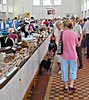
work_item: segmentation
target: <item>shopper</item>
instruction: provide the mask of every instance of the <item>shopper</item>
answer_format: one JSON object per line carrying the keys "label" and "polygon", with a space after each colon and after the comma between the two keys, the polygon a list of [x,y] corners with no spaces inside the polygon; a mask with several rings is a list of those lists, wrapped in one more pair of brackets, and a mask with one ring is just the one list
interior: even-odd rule
{"label": "shopper", "polygon": [[47,19],[44,19],[46,20],[42,23],[45,24],[48,28],[49,24],[49,23]]}
{"label": "shopper", "polygon": [[[83,35],[82,44],[81,45],[83,49],[86,48],[86,37],[84,33]],[[81,19],[79,22],[79,23],[83,30],[83,27],[86,21],[86,19]]]}
{"label": "shopper", "polygon": [[[55,25],[57,29],[56,34],[55,33],[56,36],[56,40],[58,46],[59,42],[58,44],[60,33],[63,31],[62,26],[62,21],[61,20],[57,20],[55,24]],[[57,63],[59,67],[58,75],[59,74],[61,73],[60,60],[60,55],[56,56],[58,57],[58,62]],[[58,49],[57,52],[58,53],[59,53]]]}
{"label": "shopper", "polygon": [[[63,32],[62,25],[62,21],[61,20],[57,20],[55,23],[55,29],[53,29],[57,31],[54,31],[55,36],[56,38],[56,42],[60,41],[59,40],[59,36],[61,32],[62,30]],[[58,43],[57,44],[58,46]]]}
{"label": "shopper", "polygon": [[26,39],[29,34],[29,21],[24,21],[26,22],[22,24],[24,25],[22,25],[20,30],[22,31],[20,32],[23,32]]}
{"label": "shopper", "polygon": [[53,32],[52,35],[50,37],[50,42],[56,42],[56,38]]}
{"label": "shopper", "polygon": [[10,32],[7,36],[5,42],[5,46],[14,46],[12,45],[17,44],[18,40],[18,36],[14,30],[13,28],[8,30],[10,31],[8,32]]}
{"label": "shopper", "polygon": [[50,42],[48,47],[48,51],[51,55],[52,52],[53,56],[55,56],[55,53],[57,49],[57,45],[55,41],[56,40],[55,37],[54,33],[53,33],[50,38]]}
{"label": "shopper", "polygon": [[31,21],[29,27],[29,29],[31,33],[35,33],[36,32],[36,28],[34,24],[36,23],[33,21]]}
{"label": "shopper", "polygon": [[87,52],[87,59],[89,59],[89,18],[88,16],[86,23],[84,24],[83,31],[86,35],[86,40]]}
{"label": "shopper", "polygon": [[79,44],[80,42],[80,46],[76,46],[77,56],[78,54],[79,65],[79,69],[82,69],[83,68],[82,55],[82,46],[81,46],[83,38],[83,32],[82,28],[79,23],[79,18],[76,18],[75,21],[76,21],[74,26],[73,27],[73,31],[77,33]]}
{"label": "shopper", "polygon": [[[71,21],[67,20],[63,22],[63,26],[64,28],[62,40],[63,40],[63,54],[61,56],[61,66],[62,76],[62,80],[64,83],[64,90],[68,91],[67,90],[69,89],[71,92],[75,92],[74,84],[74,80],[76,80],[77,70],[77,65],[78,67],[77,62],[77,56],[76,47],[78,44],[78,40],[77,33],[76,33],[70,30],[73,28],[72,25]],[[70,65],[70,86],[68,87],[68,68]]]}

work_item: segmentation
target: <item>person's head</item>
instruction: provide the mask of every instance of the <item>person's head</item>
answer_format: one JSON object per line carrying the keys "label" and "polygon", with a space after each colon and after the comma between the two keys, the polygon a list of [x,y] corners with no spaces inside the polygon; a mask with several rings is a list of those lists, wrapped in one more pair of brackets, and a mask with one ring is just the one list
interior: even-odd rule
{"label": "person's head", "polygon": [[82,19],[84,20],[84,24],[87,20],[86,18]]}
{"label": "person's head", "polygon": [[10,33],[15,34],[16,34],[16,31],[14,30]]}
{"label": "person's head", "polygon": [[26,20],[25,23],[25,25],[28,25],[30,22]]}
{"label": "person's head", "polygon": [[87,17],[87,20],[89,20],[89,17]]}
{"label": "person's head", "polygon": [[56,26],[59,31],[62,29],[62,22],[63,21],[59,20],[56,22]]}
{"label": "person's head", "polygon": [[36,22],[32,21],[30,23],[31,25],[35,25],[33,24]]}
{"label": "person's head", "polygon": [[70,19],[71,23],[72,21],[73,27],[76,23],[76,19],[73,15]]}
{"label": "person's head", "polygon": [[55,41],[55,36],[53,36],[52,39],[52,41]]}
{"label": "person's head", "polygon": [[13,28],[9,28],[8,31],[8,32],[12,34],[14,31],[14,29]]}
{"label": "person's head", "polygon": [[52,33],[52,36],[55,37],[54,33]]}
{"label": "person's head", "polygon": [[17,20],[17,17],[15,17],[14,20]]}
{"label": "person's head", "polygon": [[34,20],[34,17],[31,17],[31,20]]}
{"label": "person's head", "polygon": [[72,29],[73,27],[73,25],[71,21],[69,20],[67,20],[63,22],[63,26],[64,30],[68,29]]}
{"label": "person's head", "polygon": [[55,37],[52,37],[50,41],[50,43],[55,43],[56,40]]}
{"label": "person's head", "polygon": [[80,21],[79,17],[76,17],[76,23],[79,23],[79,19]]}
{"label": "person's head", "polygon": [[79,22],[80,25],[83,25],[84,24],[84,20],[82,19],[80,19]]}

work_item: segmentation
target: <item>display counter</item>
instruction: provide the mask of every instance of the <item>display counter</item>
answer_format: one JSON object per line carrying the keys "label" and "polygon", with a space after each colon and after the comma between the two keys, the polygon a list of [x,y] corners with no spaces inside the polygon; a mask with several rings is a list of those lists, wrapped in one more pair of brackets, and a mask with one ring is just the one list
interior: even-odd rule
{"label": "display counter", "polygon": [[[29,86],[31,83],[39,67],[39,65],[41,61],[45,55],[47,51],[49,42],[49,37],[51,36],[48,36],[46,40],[45,38],[45,41],[37,48],[33,54],[32,53],[28,59],[27,57],[27,61],[26,59],[25,63],[21,62],[23,63],[21,68],[20,66],[16,67],[12,67],[14,68],[10,71],[11,72],[7,74],[7,77],[4,77],[2,81],[0,82],[7,80],[8,82],[4,82],[6,83],[8,83],[4,85],[3,88],[0,89],[0,99],[3,100],[23,100],[23,98],[26,92],[29,87]],[[8,77],[12,74],[13,74],[14,71],[14,75],[11,76],[13,76],[12,78]],[[11,79],[8,81],[6,78]],[[19,70],[18,72],[18,67],[20,68],[19,69]]]}
{"label": "display counter", "polygon": [[0,48],[3,47],[6,35],[0,35]]}

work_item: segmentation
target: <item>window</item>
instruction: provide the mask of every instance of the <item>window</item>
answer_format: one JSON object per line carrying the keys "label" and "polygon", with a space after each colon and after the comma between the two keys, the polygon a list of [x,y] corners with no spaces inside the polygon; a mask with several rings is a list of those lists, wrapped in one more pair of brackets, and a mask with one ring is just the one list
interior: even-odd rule
{"label": "window", "polygon": [[81,11],[83,11],[83,5],[81,5]]}
{"label": "window", "polygon": [[3,4],[7,4],[7,0],[3,0]]}
{"label": "window", "polygon": [[52,0],[43,0],[43,5],[52,5]]}
{"label": "window", "polygon": [[61,5],[61,0],[54,0],[54,5]]}
{"label": "window", "polygon": [[89,10],[89,0],[87,2],[87,10]]}
{"label": "window", "polygon": [[0,11],[2,11],[2,4],[0,4]]}
{"label": "window", "polygon": [[88,10],[87,9],[87,4],[88,3],[84,2],[84,11]]}
{"label": "window", "polygon": [[40,5],[40,0],[33,0],[33,5]]}

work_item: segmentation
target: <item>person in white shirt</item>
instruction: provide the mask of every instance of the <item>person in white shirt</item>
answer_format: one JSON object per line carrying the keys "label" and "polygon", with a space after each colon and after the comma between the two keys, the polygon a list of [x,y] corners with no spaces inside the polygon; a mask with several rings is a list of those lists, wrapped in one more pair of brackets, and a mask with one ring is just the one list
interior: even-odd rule
{"label": "person in white shirt", "polygon": [[79,23],[79,18],[76,18],[75,21],[76,22],[73,28],[73,31],[77,33],[78,38],[80,46],[77,46],[76,49],[79,61],[79,69],[82,69],[83,68],[82,55],[81,44],[83,37],[83,33],[81,25]]}
{"label": "person in white shirt", "polygon": [[88,16],[86,23],[84,24],[83,31],[86,35],[86,39],[87,45],[86,43],[87,49],[87,59],[89,59],[89,18]]}

